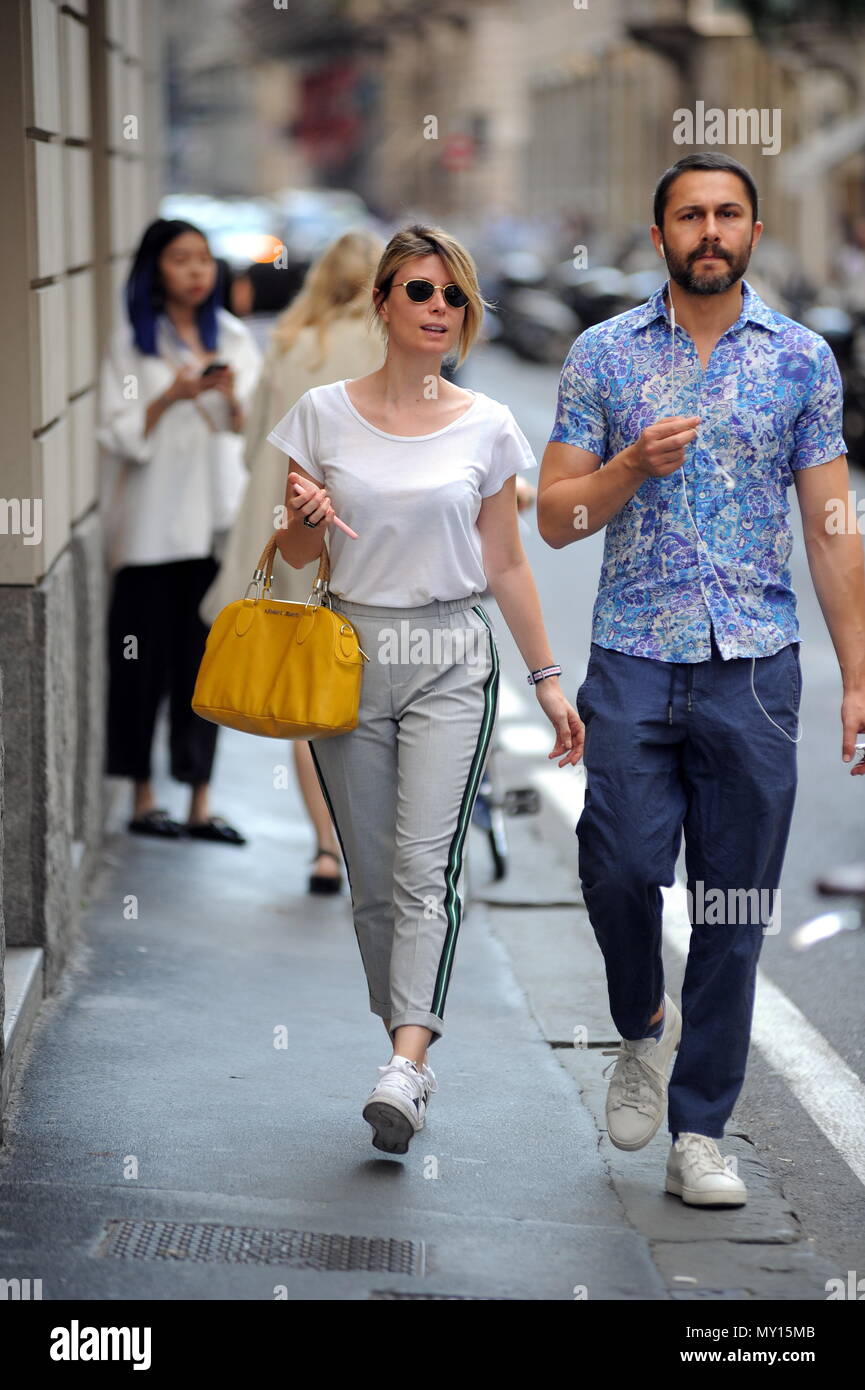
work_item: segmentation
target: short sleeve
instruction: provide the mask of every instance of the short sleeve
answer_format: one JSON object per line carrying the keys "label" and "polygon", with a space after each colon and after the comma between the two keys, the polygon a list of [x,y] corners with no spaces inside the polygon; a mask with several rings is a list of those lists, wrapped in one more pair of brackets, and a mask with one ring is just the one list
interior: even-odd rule
{"label": "short sleeve", "polygon": [[320,483],[325,483],[324,473],[317,461],[318,447],[318,422],[310,391],[306,391],[285,415],[280,419],[267,436],[267,440],[293,459]]}
{"label": "short sleeve", "polygon": [[599,394],[600,385],[592,351],[591,332],[582,334],[574,341],[563,366],[559,382],[555,422],[549,442],[562,442],[585,450],[605,459],[608,445],[608,422]]}
{"label": "short sleeve", "polygon": [[509,407],[505,407],[505,415],[493,446],[489,470],[480,489],[481,498],[486,498],[499,492],[507,479],[519,471],[538,467],[529,442],[517,423]]}
{"label": "short sleeve", "polygon": [[790,468],[795,471],[827,462],[847,452],[842,430],[843,408],[843,390],[838,364],[826,340],[818,339],[815,370],[806,401],[795,423],[793,448],[789,460]]}

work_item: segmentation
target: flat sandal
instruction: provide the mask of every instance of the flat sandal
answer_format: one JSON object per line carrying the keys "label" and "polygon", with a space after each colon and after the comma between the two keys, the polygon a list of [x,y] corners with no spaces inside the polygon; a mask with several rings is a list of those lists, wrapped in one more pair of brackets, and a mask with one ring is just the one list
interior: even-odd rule
{"label": "flat sandal", "polygon": [[[341,892],[343,879],[341,873],[334,876],[315,874],[309,875],[308,888],[309,893],[327,895]],[[337,853],[319,846],[313,857],[313,863],[321,855],[327,855],[341,865],[341,858]]]}

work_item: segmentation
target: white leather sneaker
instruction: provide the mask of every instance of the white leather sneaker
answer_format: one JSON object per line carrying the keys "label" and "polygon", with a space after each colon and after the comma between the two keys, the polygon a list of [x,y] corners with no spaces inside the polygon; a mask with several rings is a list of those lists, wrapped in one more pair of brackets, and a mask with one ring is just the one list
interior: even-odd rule
{"label": "white leather sneaker", "polygon": [[428,1106],[431,1093],[438,1090],[437,1082],[434,1074],[428,1063],[423,1063],[421,1069],[421,1074],[426,1084],[424,1099],[425,1102],[423,1118],[421,1122],[421,1127],[425,1125],[426,1110]]}
{"label": "white leather sneaker", "polygon": [[665,994],[664,1031],[659,1039],[622,1040],[616,1048],[603,1051],[602,1055],[617,1057],[607,1094],[605,1109],[608,1135],[615,1147],[628,1151],[634,1151],[646,1145],[655,1135],[664,1116],[667,1097],[667,1075],[673,1054],[679,1045],[682,1022],[679,1010],[669,995]]}
{"label": "white leather sneaker", "polygon": [[693,1132],[682,1132],[671,1148],[667,1161],[665,1188],[688,1204],[698,1206],[741,1206],[747,1202],[747,1190],[743,1181],[726,1168],[715,1139]]}
{"label": "white leather sneaker", "polygon": [[386,1152],[407,1153],[409,1141],[424,1126],[427,1101],[431,1091],[438,1088],[434,1076],[427,1066],[421,1072],[411,1060],[395,1054],[388,1064],[379,1067],[380,1079],[372,1091],[363,1109],[363,1117],[373,1128],[372,1146]]}

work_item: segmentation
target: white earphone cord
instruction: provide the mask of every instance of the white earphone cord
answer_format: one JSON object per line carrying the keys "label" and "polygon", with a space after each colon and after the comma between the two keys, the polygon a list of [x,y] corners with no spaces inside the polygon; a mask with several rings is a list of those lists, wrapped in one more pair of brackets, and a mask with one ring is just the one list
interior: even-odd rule
{"label": "white earphone cord", "polygon": [[[697,527],[688,501],[685,483],[683,464],[679,471],[686,509],[699,544],[704,548],[705,553],[722,593],[735,611],[739,636],[743,637],[743,631],[740,612],[726,594],[723,585],[709,553],[708,548]],[[675,415],[675,337],[676,322],[671,287],[668,279],[668,292],[670,311],[671,340],[670,399],[670,415]],[[805,729],[797,715],[798,735],[794,738],[768,714],[757,695],[754,684],[754,675],[756,658],[752,657],[750,682],[755,701],[767,719],[791,742],[798,745]],[[728,485],[735,485],[726,470],[719,463],[718,468],[725,476]]]}

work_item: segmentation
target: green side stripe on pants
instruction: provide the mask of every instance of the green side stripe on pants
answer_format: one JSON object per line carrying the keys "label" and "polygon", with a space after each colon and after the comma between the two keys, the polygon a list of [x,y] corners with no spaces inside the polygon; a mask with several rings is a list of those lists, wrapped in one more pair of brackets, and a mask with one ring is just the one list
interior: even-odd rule
{"label": "green side stripe on pants", "polygon": [[499,658],[490,623],[481,606],[476,604],[472,610],[480,616],[490,632],[492,667],[484,687],[484,711],[477,743],[461,805],[456,828],[450,845],[445,876],[446,886],[444,907],[448,923],[430,1011],[442,1018],[452,966],[460,919],[461,904],[456,889],[461,867],[463,847],[493,728],[499,680]]}

